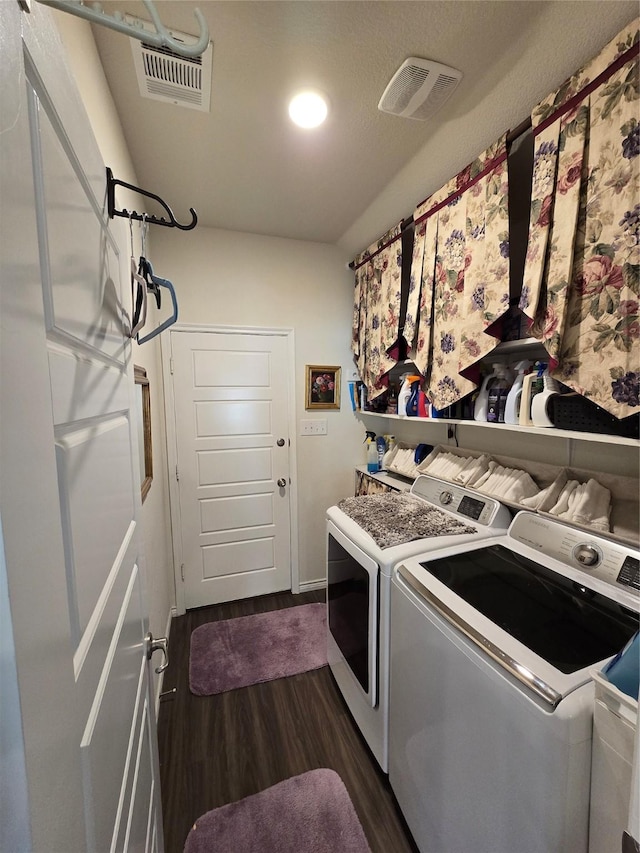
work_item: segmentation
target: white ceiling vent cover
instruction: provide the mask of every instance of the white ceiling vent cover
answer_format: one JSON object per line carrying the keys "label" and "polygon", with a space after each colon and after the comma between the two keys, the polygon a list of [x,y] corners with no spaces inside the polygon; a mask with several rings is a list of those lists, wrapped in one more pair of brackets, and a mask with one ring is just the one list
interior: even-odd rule
{"label": "white ceiling vent cover", "polygon": [[[130,39],[139,89],[142,97],[153,99],[202,111],[209,112],[210,108],[213,45],[211,41],[202,56],[192,58],[180,56],[167,47],[157,47],[134,38]],[[173,30],[169,30],[170,35],[177,40],[193,45],[198,38]],[[148,26],[150,32],[155,32],[153,25],[143,21],[145,30]]]}
{"label": "white ceiling vent cover", "polygon": [[420,120],[427,120],[441,107],[454,91],[463,75],[455,69],[433,61],[414,57],[411,57],[404,61],[387,86],[378,105],[378,110],[402,117]]}

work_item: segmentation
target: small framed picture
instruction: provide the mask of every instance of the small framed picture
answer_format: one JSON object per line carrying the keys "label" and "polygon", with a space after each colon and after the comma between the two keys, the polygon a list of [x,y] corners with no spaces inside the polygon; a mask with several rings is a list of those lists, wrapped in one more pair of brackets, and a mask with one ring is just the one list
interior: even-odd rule
{"label": "small framed picture", "polygon": [[306,410],[321,409],[340,409],[340,380],[341,368],[337,366],[329,366],[306,365]]}

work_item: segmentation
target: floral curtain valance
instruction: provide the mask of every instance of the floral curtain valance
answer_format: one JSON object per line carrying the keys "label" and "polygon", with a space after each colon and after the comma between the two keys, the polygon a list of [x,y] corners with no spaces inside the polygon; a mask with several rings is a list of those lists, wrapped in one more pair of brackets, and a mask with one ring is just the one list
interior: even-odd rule
{"label": "floral curtain valance", "polygon": [[437,409],[445,408],[476,389],[479,375],[478,361],[494,349],[500,336],[499,321],[509,306],[509,245],[507,148],[506,134],[464,170],[419,206],[414,213],[415,233],[408,301],[404,332],[416,367],[427,377],[426,394]]}
{"label": "floral curtain valance", "polygon": [[628,26],[591,62],[535,108],[531,117],[535,136],[532,196],[528,247],[520,307],[532,322],[532,334],[543,342],[549,354],[552,375],[620,418],[639,411],[640,353],[640,329],[638,315],[640,255],[640,98],[638,68],[638,19]]}
{"label": "floral curtain valance", "polygon": [[396,363],[397,358],[394,349],[398,343],[401,293],[402,250],[401,222],[354,259],[355,280],[353,325],[352,330],[352,348],[360,377],[366,385],[369,399],[377,398],[386,389],[385,376]]}

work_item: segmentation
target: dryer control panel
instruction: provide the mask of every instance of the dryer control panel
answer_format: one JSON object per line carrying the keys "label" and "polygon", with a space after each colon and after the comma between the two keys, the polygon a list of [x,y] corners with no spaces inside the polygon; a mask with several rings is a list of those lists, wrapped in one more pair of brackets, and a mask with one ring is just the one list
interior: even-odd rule
{"label": "dryer control panel", "polygon": [[478,522],[479,524],[505,528],[509,525],[511,518],[511,512],[494,498],[470,491],[447,481],[442,480],[426,475],[421,475],[413,483],[410,492],[413,496],[426,500],[431,504],[462,517]]}

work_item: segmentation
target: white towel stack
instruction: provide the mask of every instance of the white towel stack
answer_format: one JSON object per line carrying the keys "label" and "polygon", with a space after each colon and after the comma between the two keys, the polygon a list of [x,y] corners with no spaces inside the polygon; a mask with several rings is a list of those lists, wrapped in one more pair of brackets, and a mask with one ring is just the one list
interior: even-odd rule
{"label": "white towel stack", "polygon": [[489,469],[490,460],[488,456],[484,455],[478,457],[469,457],[461,471],[456,475],[455,480],[465,486],[473,486]]}
{"label": "white towel stack", "polygon": [[415,463],[415,448],[404,448],[398,447],[395,455],[389,467],[390,470],[401,475],[412,478],[417,477],[419,472]]}
{"label": "white towel stack", "polygon": [[469,458],[446,452],[440,452],[432,459],[427,458],[419,467],[419,471],[443,479],[453,481],[458,474],[463,470]]}
{"label": "white towel stack", "polygon": [[474,483],[474,488],[508,502],[519,503],[525,498],[530,498],[539,494],[540,490],[529,474],[524,471],[501,466],[491,460],[487,472]]}
{"label": "white towel stack", "polygon": [[594,479],[590,479],[586,484],[581,484],[575,480],[570,480],[565,484],[555,505],[549,509],[549,513],[567,521],[594,528],[604,532],[610,532],[611,492]]}

